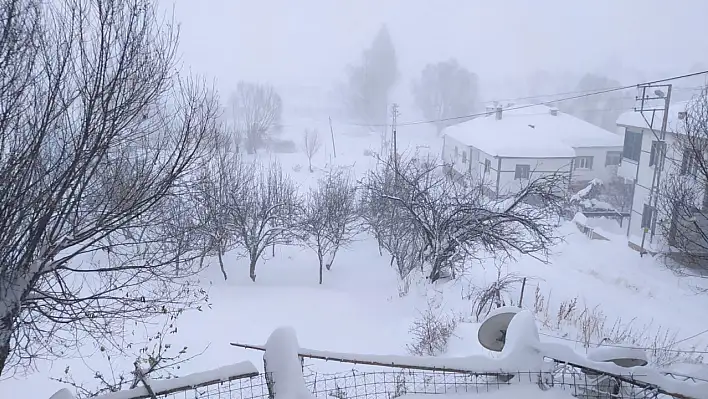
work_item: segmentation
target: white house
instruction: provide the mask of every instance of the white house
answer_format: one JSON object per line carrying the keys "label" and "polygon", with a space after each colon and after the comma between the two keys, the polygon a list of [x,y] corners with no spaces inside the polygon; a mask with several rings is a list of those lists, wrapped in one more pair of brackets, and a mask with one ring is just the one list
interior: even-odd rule
{"label": "white house", "polygon": [[506,195],[515,192],[531,179],[555,173],[567,174],[572,185],[579,185],[596,178],[606,181],[612,180],[616,175],[622,152],[622,137],[618,135],[550,107],[539,105],[532,105],[517,109],[519,104],[507,109],[488,109],[488,115],[446,128],[444,132],[443,159],[458,173],[484,180],[496,195]]}
{"label": "white house", "polygon": [[[683,134],[683,121],[686,116],[686,107],[689,102],[677,102],[669,106],[667,129],[665,133],[665,154],[661,154],[659,142],[663,112],[658,110],[653,118],[633,111],[622,114],[617,121],[618,126],[624,130],[624,147],[619,175],[634,184],[631,216],[627,228],[627,234],[630,245],[636,248],[660,250],[667,242],[662,239],[661,229],[657,228],[657,223],[670,223],[671,215],[666,215],[661,209],[657,210],[650,200],[650,194],[657,164],[663,162],[658,186],[667,179],[686,178],[695,178],[697,167],[689,154],[685,154],[676,144],[677,135]],[[696,190],[703,192],[703,187],[696,186]],[[704,207],[706,198],[704,194]]]}

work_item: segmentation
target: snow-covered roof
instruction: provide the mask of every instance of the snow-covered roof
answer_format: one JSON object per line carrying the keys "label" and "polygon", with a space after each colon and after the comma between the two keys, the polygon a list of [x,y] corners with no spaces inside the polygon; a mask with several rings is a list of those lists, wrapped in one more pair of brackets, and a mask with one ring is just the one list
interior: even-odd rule
{"label": "snow-covered roof", "polygon": [[[640,111],[629,111],[620,115],[617,121],[617,125],[624,127],[635,127],[660,131],[663,119],[664,111],[655,111],[652,121],[652,111],[638,112]],[[679,118],[679,113],[686,112],[690,101],[674,102],[669,105],[667,125],[667,132],[676,133],[682,132],[682,122]]]}
{"label": "snow-covered roof", "polygon": [[552,115],[552,108],[542,105],[521,105],[525,108],[516,109],[519,105],[502,111],[502,117],[499,121],[494,113],[446,128],[444,133],[460,143],[477,148],[493,156],[511,157],[558,158],[575,158],[575,148],[600,147],[622,147],[623,143],[622,137],[585,121],[559,111]]}

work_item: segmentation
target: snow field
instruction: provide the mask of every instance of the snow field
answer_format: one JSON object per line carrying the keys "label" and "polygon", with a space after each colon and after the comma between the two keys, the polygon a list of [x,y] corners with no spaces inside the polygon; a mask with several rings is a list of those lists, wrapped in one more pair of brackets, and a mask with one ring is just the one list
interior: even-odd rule
{"label": "snow field", "polygon": [[[558,229],[566,241],[557,245],[548,265],[527,256],[501,266],[489,259],[471,266],[469,273],[457,281],[432,285],[414,281],[407,296],[399,297],[399,282],[386,254],[379,256],[375,240],[363,234],[351,247],[342,250],[330,271],[326,271],[323,285],[317,285],[317,260],[311,250],[295,247],[277,247],[275,256],[258,264],[258,281],[254,284],[248,279],[247,262],[230,252],[225,259],[230,280],[224,281],[216,266],[206,271],[200,282],[210,293],[211,309],[186,312],[177,322],[178,332],[168,339],[177,347],[187,346],[190,354],[203,353],[181,367],[180,375],[207,370],[242,361],[250,361],[262,369],[262,353],[231,347],[228,342],[263,344],[274,330],[282,326],[293,326],[302,347],[332,351],[375,354],[406,355],[410,324],[434,297],[441,312],[459,315],[465,321],[460,323],[445,356],[468,356],[489,353],[477,343],[477,324],[470,319],[471,301],[462,297],[472,287],[484,287],[496,279],[498,266],[504,272],[528,277],[523,306],[534,310],[536,287],[544,299],[548,321],[543,311],[536,315],[541,341],[562,343],[583,352],[578,325],[553,323],[560,305],[577,298],[580,306],[600,310],[610,323],[620,319],[625,323],[633,320],[638,329],[646,325],[679,330],[679,338],[687,337],[708,328],[703,312],[708,306],[708,295],[696,295],[693,285],[706,284],[697,280],[676,277],[657,260],[650,257],[642,257],[627,247],[621,235],[610,241],[590,241],[571,223],[565,223]],[[329,139],[313,160],[316,172],[308,174],[305,154],[278,154],[277,159],[303,190],[315,181],[327,163],[354,168],[358,176],[373,165],[373,158],[364,155],[365,149],[377,151],[380,146],[378,134],[361,134],[357,131],[347,131],[335,124],[337,158],[333,158]],[[65,368],[70,367],[77,379],[94,386],[93,370],[106,370],[106,364],[92,343],[81,349],[82,359],[61,359],[52,363],[40,361],[36,372],[28,376],[0,381],[0,397],[48,398],[63,386],[48,378],[61,377]],[[399,130],[399,148],[413,151],[417,148],[439,154],[440,140],[430,128],[417,126]],[[319,373],[351,370],[351,365],[313,361],[313,366]],[[293,128],[283,133],[299,144],[303,129]],[[708,333],[681,344],[682,349],[708,340]],[[566,393],[543,393],[543,397],[566,398]],[[520,287],[514,286],[509,296],[518,300]],[[319,133],[328,136],[329,126],[320,126]],[[130,371],[132,359],[122,363]],[[269,159],[268,154],[259,154],[261,160]]]}

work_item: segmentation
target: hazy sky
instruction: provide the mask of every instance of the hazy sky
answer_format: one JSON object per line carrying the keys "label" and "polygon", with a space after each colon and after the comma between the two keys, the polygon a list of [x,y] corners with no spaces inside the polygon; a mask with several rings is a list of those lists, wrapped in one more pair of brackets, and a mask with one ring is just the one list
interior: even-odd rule
{"label": "hazy sky", "polygon": [[484,80],[502,81],[525,75],[537,69],[578,72],[613,70],[622,78],[637,69],[660,75],[683,73],[698,63],[708,64],[708,0],[506,0],[500,1],[460,0],[160,0],[166,6],[174,6],[176,16],[182,27],[182,59],[193,71],[217,79],[220,90],[227,90],[239,80],[260,80],[289,85],[328,85],[342,77],[345,65],[357,61],[363,48],[368,45],[383,22],[388,26],[398,53],[402,76],[408,79],[426,63],[454,57]]}

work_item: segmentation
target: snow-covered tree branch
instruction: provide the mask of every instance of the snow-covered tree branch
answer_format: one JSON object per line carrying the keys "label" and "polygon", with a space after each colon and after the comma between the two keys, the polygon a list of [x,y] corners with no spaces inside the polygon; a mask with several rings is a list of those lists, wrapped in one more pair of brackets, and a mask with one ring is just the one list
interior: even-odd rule
{"label": "snow-covered tree branch", "polygon": [[244,179],[240,181],[236,190],[231,193],[235,198],[229,211],[229,217],[235,225],[236,239],[240,247],[242,247],[249,259],[249,276],[255,283],[256,277],[256,265],[268,247],[290,243],[295,237],[295,229],[297,225],[298,211],[300,206],[296,187],[278,164],[273,164],[266,168],[259,166],[248,166]]}
{"label": "snow-covered tree branch", "polygon": [[667,241],[672,259],[701,273],[708,270],[708,157],[708,86],[689,103],[679,127],[675,142],[670,152],[674,155],[667,157],[664,168],[669,178],[664,177],[659,196],[658,207],[661,214],[666,215],[666,220],[657,220],[658,230]]}
{"label": "snow-covered tree branch", "polygon": [[[412,159],[401,159],[395,165],[391,159],[381,161],[379,169],[371,174],[366,184],[368,191],[393,203],[393,212],[402,222],[414,225],[423,243],[420,253],[421,258],[429,269],[429,279],[436,282],[446,270],[454,274],[455,268],[463,267],[466,259],[482,250],[500,257],[512,257],[516,254],[526,254],[543,258],[555,239],[550,214],[560,211],[563,198],[558,189],[568,183],[560,176],[550,175],[531,182],[513,197],[502,200],[495,200],[485,197],[483,188],[479,184],[458,181],[448,178],[443,171],[443,165],[433,160],[419,161]],[[380,177],[394,170],[393,181]]]}
{"label": "snow-covered tree branch", "polygon": [[[188,228],[192,212],[175,212],[175,207],[186,206],[181,197],[192,189],[189,177],[208,154],[218,109],[217,100],[199,82],[179,79],[175,71],[177,32],[171,24],[161,22],[152,3],[146,0],[60,0],[50,3],[33,0],[7,0],[0,10],[0,109],[0,298],[0,374],[11,372],[16,365],[30,366],[37,358],[62,356],[88,337],[110,344],[122,339],[127,321],[141,323],[156,315],[175,314],[202,296],[189,282],[201,252],[174,228]],[[179,223],[166,224],[178,214],[185,218]]]}
{"label": "snow-covered tree branch", "polygon": [[356,187],[350,173],[342,170],[328,172],[326,176],[320,179],[316,187],[311,189],[303,207],[302,218],[299,228],[302,241],[317,254],[319,265],[319,283],[322,284],[323,278],[323,268],[330,270],[338,250],[351,242],[359,230],[356,196]]}

